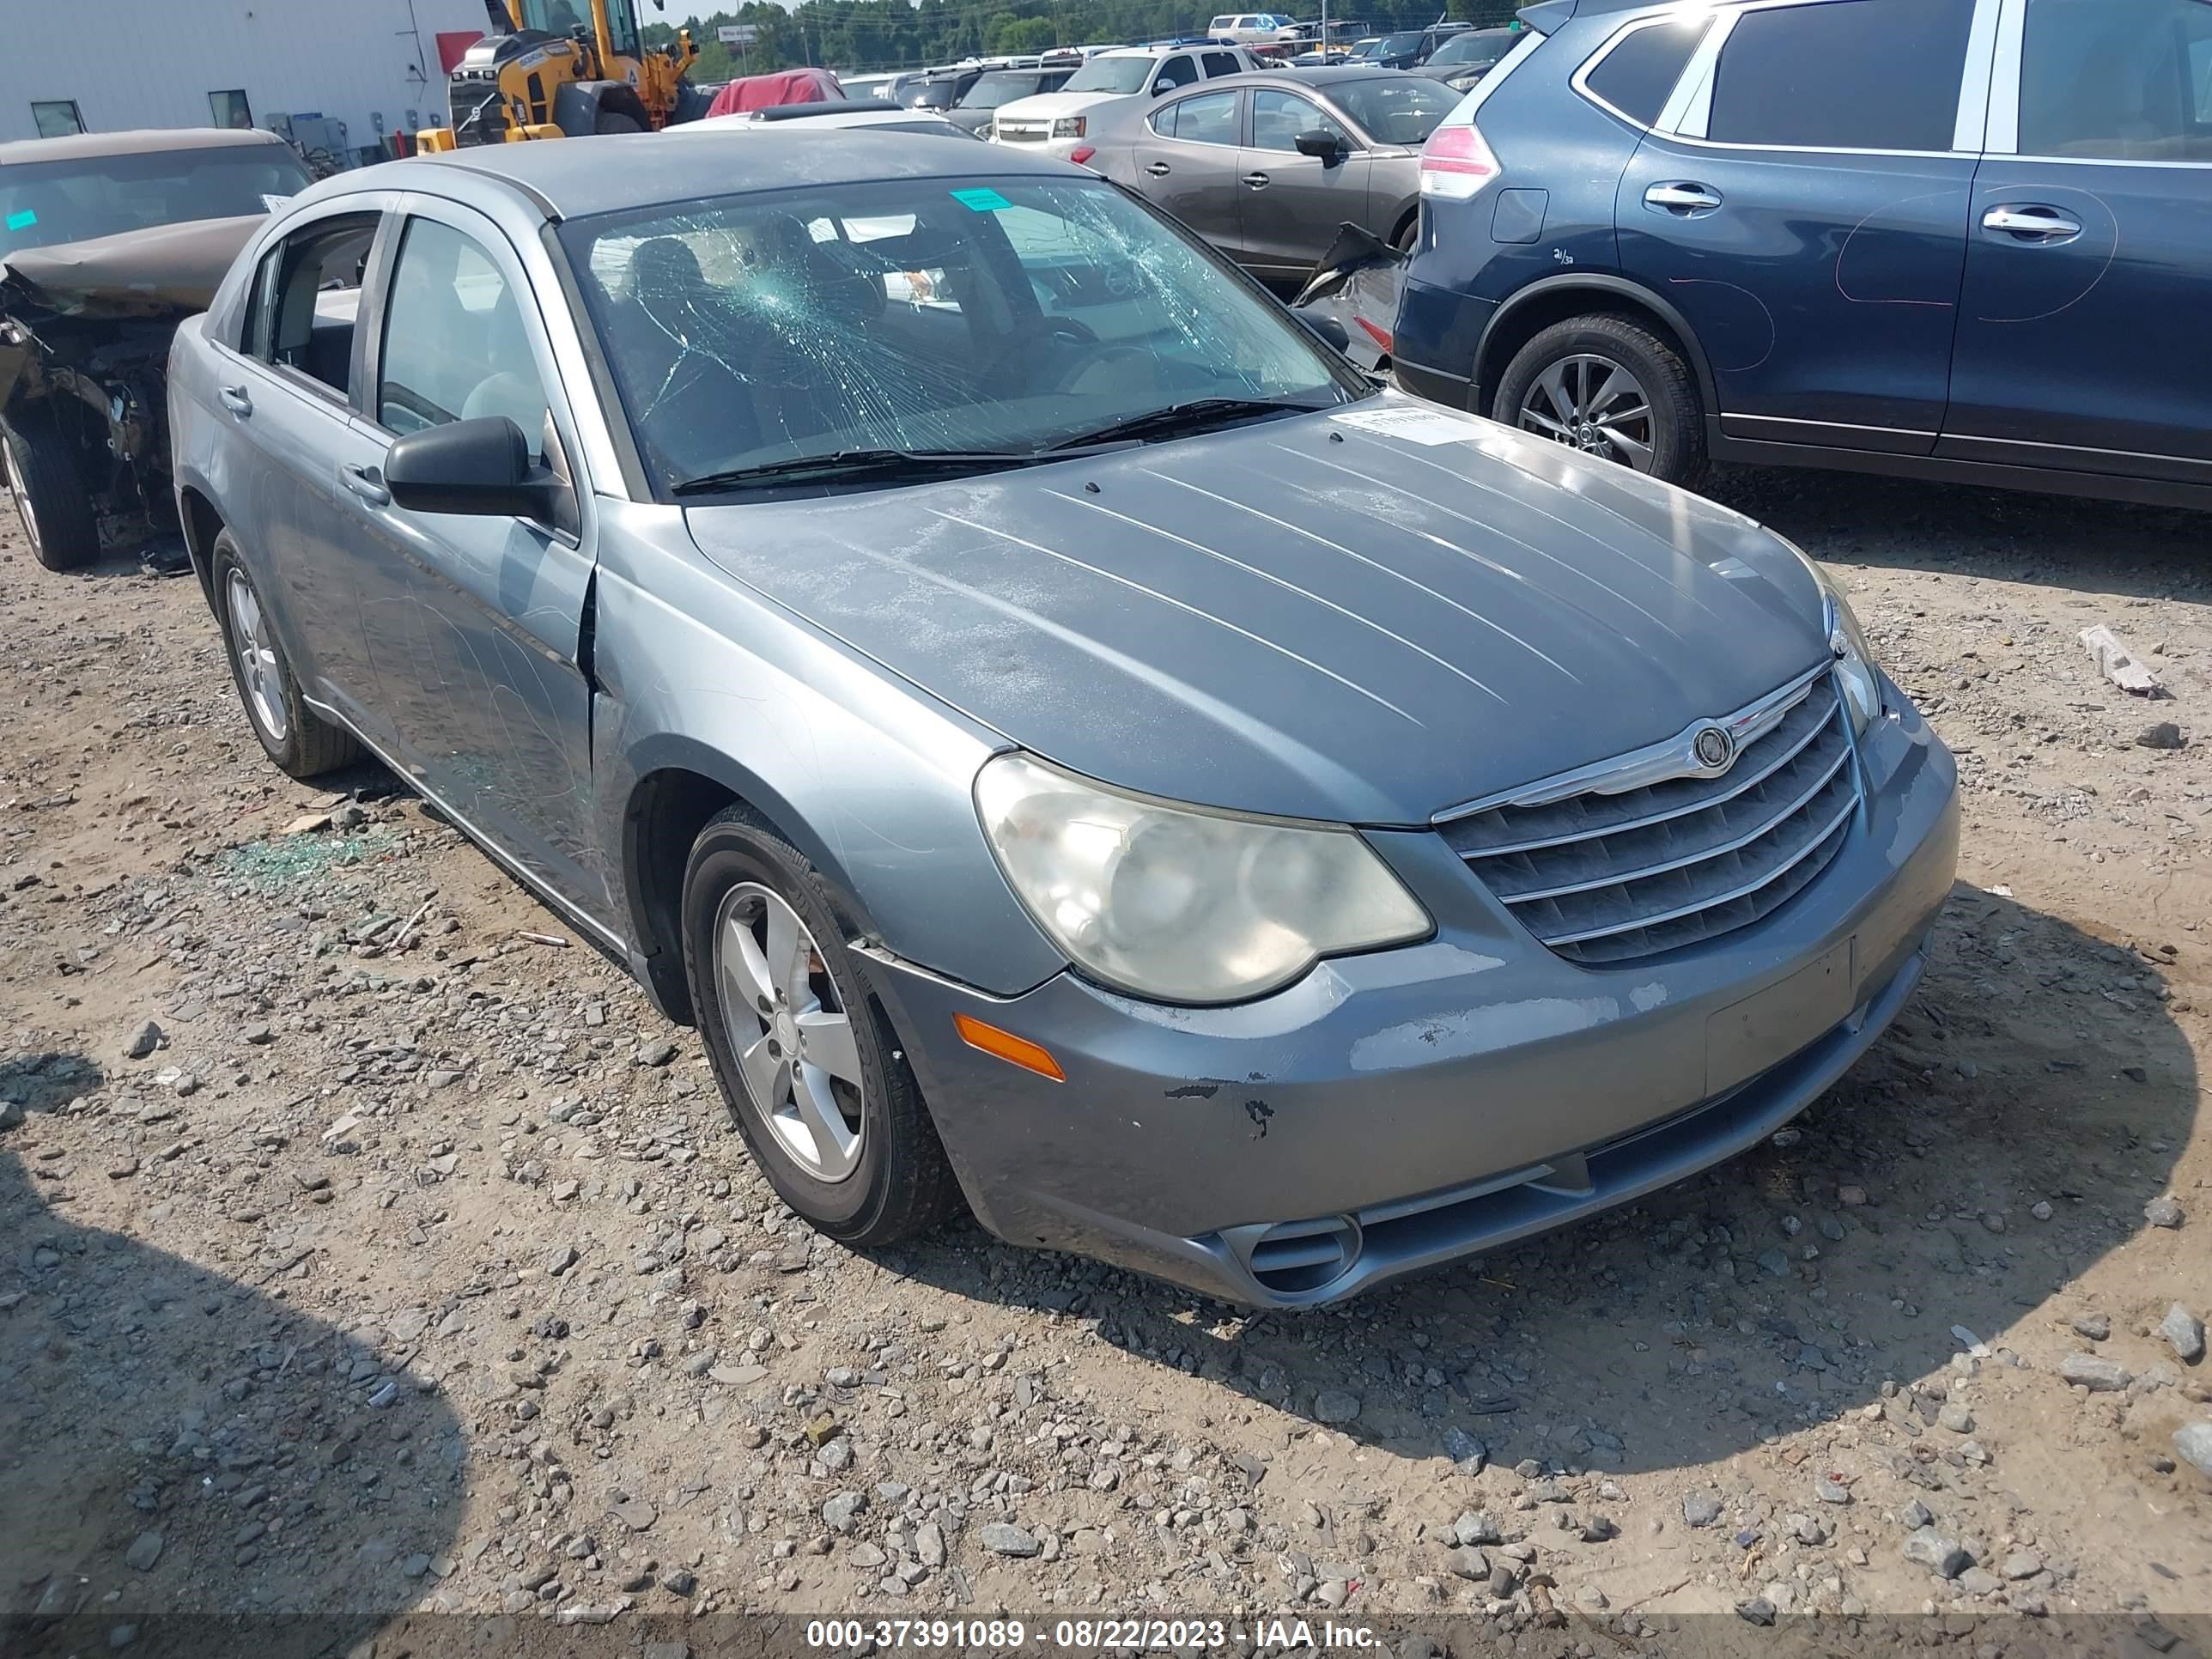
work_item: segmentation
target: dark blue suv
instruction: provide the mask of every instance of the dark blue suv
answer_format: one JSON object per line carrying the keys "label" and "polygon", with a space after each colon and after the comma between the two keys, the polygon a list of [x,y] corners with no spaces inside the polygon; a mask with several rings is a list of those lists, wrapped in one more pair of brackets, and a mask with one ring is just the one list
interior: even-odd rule
{"label": "dark blue suv", "polygon": [[1395,328],[1395,364],[1407,388],[1692,486],[1711,459],[1820,466],[2196,506],[2212,506],[2212,0],[1547,0],[1522,12],[1528,34],[1431,137],[1422,161],[1423,216]]}

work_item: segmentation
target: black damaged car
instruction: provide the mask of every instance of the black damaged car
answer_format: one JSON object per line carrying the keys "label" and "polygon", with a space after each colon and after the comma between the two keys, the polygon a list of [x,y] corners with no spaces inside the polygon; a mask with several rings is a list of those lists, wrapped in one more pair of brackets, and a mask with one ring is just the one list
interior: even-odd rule
{"label": "black damaged car", "polygon": [[167,428],[166,367],[177,323],[207,307],[222,275],[271,206],[312,181],[297,154],[274,135],[248,129],[123,131],[0,144],[0,482],[9,487],[28,542],[42,565],[58,571],[96,559],[103,542],[134,531],[160,532],[174,521]]}

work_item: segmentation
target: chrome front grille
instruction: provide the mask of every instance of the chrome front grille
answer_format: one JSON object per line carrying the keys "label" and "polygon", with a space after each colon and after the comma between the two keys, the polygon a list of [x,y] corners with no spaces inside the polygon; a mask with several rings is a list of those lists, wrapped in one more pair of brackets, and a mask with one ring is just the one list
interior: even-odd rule
{"label": "chrome front grille", "polygon": [[1028,143],[1047,142],[1050,134],[1050,123],[1001,123],[994,125],[994,137],[1001,143]]}
{"label": "chrome front grille", "polygon": [[[1794,701],[1764,700],[1758,717],[1720,723],[1748,733],[1731,767],[1720,775],[1677,775],[1607,793],[1601,775],[1579,793],[1547,799],[1540,786],[1522,793],[1522,800],[1486,806],[1442,824],[1442,832],[1478,878],[1546,945],[1568,959],[1592,964],[1621,962],[1692,945],[1748,925],[1771,913],[1814,879],[1842,845],[1860,797],[1845,709],[1831,674],[1824,672],[1788,694]],[[1623,767],[1625,778],[1650,775],[1649,759]]]}

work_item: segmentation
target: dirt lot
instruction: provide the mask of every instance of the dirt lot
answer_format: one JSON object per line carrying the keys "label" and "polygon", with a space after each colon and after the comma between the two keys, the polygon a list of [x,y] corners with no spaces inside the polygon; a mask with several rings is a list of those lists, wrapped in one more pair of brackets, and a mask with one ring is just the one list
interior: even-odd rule
{"label": "dirt lot", "polygon": [[[145,579],[129,558],[77,579],[47,574],[0,531],[0,1613],[84,1613],[120,1628],[163,1609],[344,1613],[349,1641],[410,1607],[612,1620],[609,1633],[715,1613],[1121,1614],[1268,1610],[1474,1616],[1600,1654],[1734,1608],[1841,1633],[1863,1614],[1951,1614],[1927,1628],[1988,1645],[2075,1613],[2212,1613],[2211,1494],[2172,1437],[2212,1416],[2196,1322],[2212,1302],[2212,1135],[2200,1127],[2212,1028],[2212,518],[1817,475],[1728,475],[1715,488],[1838,568],[1884,658],[1960,753],[1967,795],[1964,866],[1923,988],[1887,1040],[1791,1131],[1656,1202],[1311,1317],[1252,1316],[1074,1261],[1003,1248],[969,1226],[873,1261],[814,1241],[751,1172],[693,1041],[591,951],[529,940],[568,931],[377,771],[346,775],[350,798],[291,783],[264,762],[238,709],[196,584]],[[2150,704],[2104,685],[2075,635],[2101,622],[2137,645],[2172,695]],[[2190,746],[2139,745],[2165,720]]]}

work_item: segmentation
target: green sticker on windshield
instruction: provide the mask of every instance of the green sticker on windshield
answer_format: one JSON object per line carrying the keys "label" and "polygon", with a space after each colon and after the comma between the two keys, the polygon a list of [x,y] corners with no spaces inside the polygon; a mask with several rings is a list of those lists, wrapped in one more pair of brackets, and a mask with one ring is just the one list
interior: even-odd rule
{"label": "green sticker on windshield", "polygon": [[951,198],[975,212],[989,212],[1009,209],[1012,204],[999,192],[988,187],[951,191]]}
{"label": "green sticker on windshield", "polygon": [[11,232],[23,230],[37,224],[37,216],[34,210],[24,210],[7,215],[5,222],[7,229]]}

